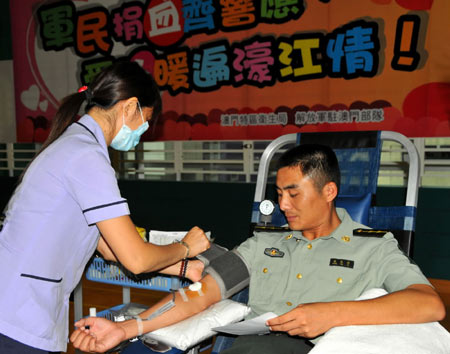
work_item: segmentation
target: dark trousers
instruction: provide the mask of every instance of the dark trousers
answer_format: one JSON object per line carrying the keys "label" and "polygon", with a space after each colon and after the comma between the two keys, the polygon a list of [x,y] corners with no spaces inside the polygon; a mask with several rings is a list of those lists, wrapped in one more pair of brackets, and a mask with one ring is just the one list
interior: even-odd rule
{"label": "dark trousers", "polygon": [[0,353],[3,354],[52,354],[55,352],[50,352],[28,346],[24,344],[6,336],[0,333]]}
{"label": "dark trousers", "polygon": [[255,335],[239,336],[234,342],[231,348],[229,348],[221,352],[221,354],[281,354],[279,353],[288,354],[306,354],[312,349],[314,345],[308,341],[299,337],[292,337],[286,334],[274,333],[266,335]]}

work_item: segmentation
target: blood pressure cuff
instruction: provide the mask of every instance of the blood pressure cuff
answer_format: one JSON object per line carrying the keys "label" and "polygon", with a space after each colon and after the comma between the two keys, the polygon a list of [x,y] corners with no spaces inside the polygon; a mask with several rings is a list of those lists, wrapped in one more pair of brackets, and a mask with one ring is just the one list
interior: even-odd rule
{"label": "blood pressure cuff", "polygon": [[210,264],[212,260],[226,253],[227,252],[229,252],[227,248],[218,245],[214,243],[212,243],[209,249],[206,251],[202,253],[197,255],[197,259],[198,259],[203,263],[205,268]]}
{"label": "blood pressure cuff", "polygon": [[228,298],[249,285],[250,275],[249,268],[244,260],[237,251],[233,250],[234,251],[229,251],[213,259],[205,270],[205,273],[210,274],[216,281],[219,286],[221,293],[221,298],[224,299]]}

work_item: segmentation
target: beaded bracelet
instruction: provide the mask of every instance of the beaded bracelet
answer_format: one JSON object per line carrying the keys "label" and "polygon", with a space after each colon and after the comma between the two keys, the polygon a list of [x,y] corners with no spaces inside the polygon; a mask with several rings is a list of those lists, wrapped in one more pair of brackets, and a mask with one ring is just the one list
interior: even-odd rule
{"label": "beaded bracelet", "polygon": [[186,274],[188,261],[189,260],[185,259],[181,261],[181,263],[179,277],[184,278],[186,277]]}

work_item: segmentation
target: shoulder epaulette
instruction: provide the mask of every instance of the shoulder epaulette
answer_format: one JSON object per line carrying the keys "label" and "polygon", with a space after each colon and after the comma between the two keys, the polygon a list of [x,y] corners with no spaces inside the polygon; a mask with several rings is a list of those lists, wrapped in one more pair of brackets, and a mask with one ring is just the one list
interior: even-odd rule
{"label": "shoulder epaulette", "polygon": [[254,231],[257,232],[283,232],[290,231],[292,230],[288,227],[278,226],[269,226],[261,225],[257,225],[254,227]]}
{"label": "shoulder epaulette", "polygon": [[380,238],[382,237],[390,231],[386,230],[370,229],[365,229],[359,228],[353,230],[353,236],[375,237],[379,237]]}

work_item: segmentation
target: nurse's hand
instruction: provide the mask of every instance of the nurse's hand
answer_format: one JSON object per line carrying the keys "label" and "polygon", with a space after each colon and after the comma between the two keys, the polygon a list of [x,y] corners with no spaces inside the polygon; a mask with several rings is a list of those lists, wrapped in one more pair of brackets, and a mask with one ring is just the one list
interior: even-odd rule
{"label": "nurse's hand", "polygon": [[189,260],[188,265],[187,263],[186,278],[187,278],[193,282],[197,282],[201,280],[202,279],[202,275],[205,267],[203,262],[199,260]]}
{"label": "nurse's hand", "polygon": [[210,242],[207,237],[203,230],[196,226],[189,231],[183,239],[189,246],[189,257],[194,257],[210,248]]}
{"label": "nurse's hand", "polygon": [[76,329],[69,338],[75,348],[79,349],[85,352],[102,353],[114,347],[126,339],[126,335],[125,330],[116,323],[100,317],[91,317],[82,319],[75,323]]}

